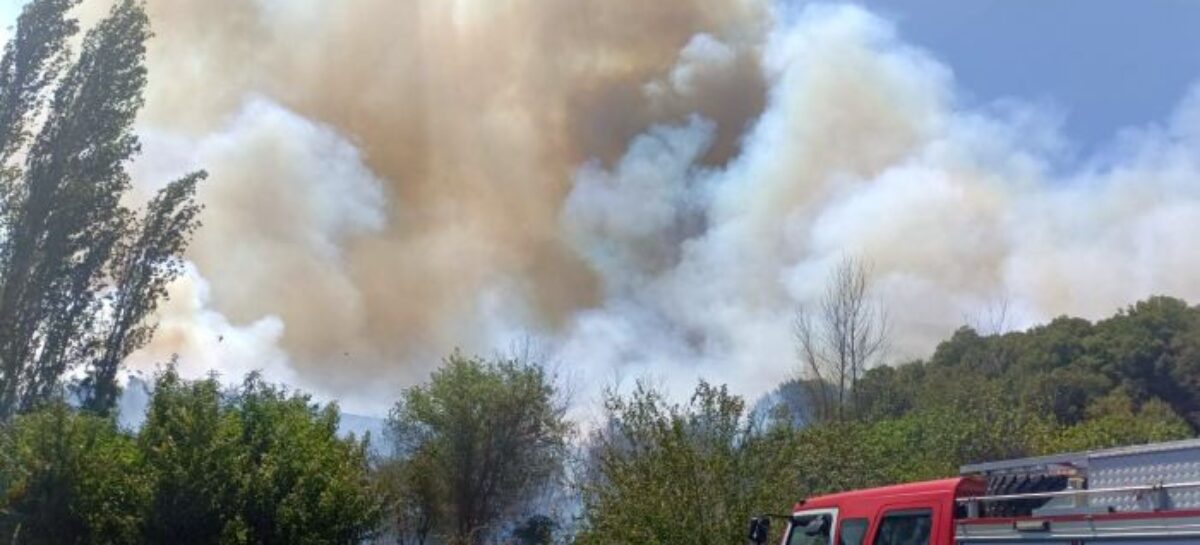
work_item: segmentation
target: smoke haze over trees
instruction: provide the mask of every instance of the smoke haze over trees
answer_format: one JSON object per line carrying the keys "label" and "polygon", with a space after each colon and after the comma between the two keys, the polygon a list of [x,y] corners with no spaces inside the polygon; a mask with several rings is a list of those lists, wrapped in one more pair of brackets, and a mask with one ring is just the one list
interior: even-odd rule
{"label": "smoke haze over trees", "polygon": [[[793,311],[818,305],[828,271],[846,254],[873,264],[873,297],[893,310],[890,351],[898,360],[924,357],[963,322],[999,300],[1010,301],[1009,326],[1021,329],[1065,313],[1094,320],[1156,292],[1200,301],[1190,241],[1179,235],[1200,223],[1196,204],[1195,100],[1181,87],[1177,107],[1080,157],[1037,96],[980,104],[936,53],[915,47],[893,23],[861,8],[748,0],[517,1],[501,12],[479,0],[397,2],[387,1],[150,0],[146,7],[158,35],[147,45],[150,78],[138,131],[148,151],[134,167],[134,190],[146,201],[159,183],[202,167],[212,173],[200,192],[207,227],[197,234],[154,342],[129,360],[143,371],[179,352],[181,373],[197,378],[216,368],[235,378],[253,369],[382,417],[397,390],[417,383],[454,347],[483,354],[533,336],[554,360],[570,361],[591,399],[612,376],[657,375],[680,385],[705,377],[754,398],[795,372],[776,356],[793,348]],[[92,21],[107,10],[107,0],[83,0],[80,16]]]}

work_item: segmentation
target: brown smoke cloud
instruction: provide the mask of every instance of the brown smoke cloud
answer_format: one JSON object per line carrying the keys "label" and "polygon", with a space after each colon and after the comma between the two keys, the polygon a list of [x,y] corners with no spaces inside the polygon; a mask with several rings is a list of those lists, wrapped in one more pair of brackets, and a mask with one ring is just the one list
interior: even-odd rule
{"label": "brown smoke cloud", "polygon": [[[490,350],[483,299],[494,298],[532,330],[556,330],[575,311],[599,303],[598,279],[562,238],[559,217],[575,169],[590,157],[609,162],[621,155],[628,140],[649,125],[695,112],[717,121],[719,135],[706,160],[715,165],[730,157],[745,126],[761,109],[765,90],[756,53],[767,13],[759,3],[734,0],[647,2],[643,0],[519,0],[502,2],[427,0],[282,1],[278,0],[150,0],[149,9],[157,36],[150,47],[151,82],[143,124],[157,131],[200,140],[215,132],[247,134],[233,125],[258,119],[244,112],[249,96],[270,101],[339,135],[361,151],[361,161],[382,183],[381,201],[345,213],[383,214],[388,219],[373,228],[334,235],[335,254],[315,250],[295,231],[322,202],[297,203],[307,185],[296,183],[283,142],[305,128],[278,126],[279,135],[260,134],[237,150],[214,143],[178,143],[180,157],[194,146],[209,150],[190,160],[213,171],[215,182],[205,189],[207,222],[189,254],[210,284],[210,305],[238,324],[274,314],[285,324],[281,342],[299,371],[352,385],[387,369],[429,363],[454,346]],[[708,33],[723,62],[670,76],[683,50],[698,33]],[[147,157],[171,155],[150,138]],[[711,54],[701,42],[692,55]]]}
{"label": "brown smoke cloud", "polygon": [[854,6],[806,4],[781,15],[759,0],[148,0],[158,35],[150,49],[151,82],[141,130],[147,149],[134,174],[143,190],[189,168],[206,167],[212,175],[200,193],[210,208],[189,255],[195,266],[177,286],[154,345],[131,362],[141,369],[178,352],[187,372],[266,370],[270,376],[376,412],[454,347],[487,353],[530,334],[592,394],[613,378],[650,375],[686,389],[698,375],[756,396],[796,371],[789,323],[797,306],[817,300],[831,266],[850,254],[874,263],[874,296],[893,310],[892,362],[923,356],[957,327],[1002,300],[1017,328],[1065,313],[1097,318],[1150,293],[1200,299],[1200,255],[1191,248],[1200,217],[1200,87],[1168,119],[1136,129],[1086,161],[1067,161],[1054,115],[1016,100],[974,108],[961,105],[952,71],[928,53],[905,43],[890,23]]}

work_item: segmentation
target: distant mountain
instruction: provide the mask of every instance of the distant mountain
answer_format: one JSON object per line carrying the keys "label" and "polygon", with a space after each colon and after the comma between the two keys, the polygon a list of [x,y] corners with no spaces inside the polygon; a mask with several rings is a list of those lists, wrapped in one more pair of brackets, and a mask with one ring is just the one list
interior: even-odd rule
{"label": "distant mountain", "polygon": [[369,435],[369,445],[371,452],[377,455],[388,455],[394,450],[386,432],[386,419],[347,413],[342,413],[339,428],[340,435],[347,436],[351,434],[360,439]]}
{"label": "distant mountain", "polygon": [[151,396],[152,384],[137,376],[130,376],[129,381],[123,390],[121,396],[118,400],[118,420],[122,427],[129,429],[139,429],[145,420],[145,415]]}
{"label": "distant mountain", "polygon": [[[386,455],[392,452],[391,444],[386,435],[386,419],[342,412],[339,427],[339,434],[346,438],[352,434],[359,439],[369,436],[369,448],[374,455]],[[131,376],[118,402],[119,415],[118,420],[122,427],[133,430],[139,429],[145,419],[145,413],[151,399],[152,384],[137,376]]]}

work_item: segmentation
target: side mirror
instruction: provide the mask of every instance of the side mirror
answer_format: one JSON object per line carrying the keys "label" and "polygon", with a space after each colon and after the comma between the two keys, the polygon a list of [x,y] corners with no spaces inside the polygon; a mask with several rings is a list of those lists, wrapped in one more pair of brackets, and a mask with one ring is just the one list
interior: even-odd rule
{"label": "side mirror", "polygon": [[770,527],[770,519],[766,517],[756,517],[751,519],[748,534],[749,541],[758,545],[762,545],[766,543],[768,539]]}

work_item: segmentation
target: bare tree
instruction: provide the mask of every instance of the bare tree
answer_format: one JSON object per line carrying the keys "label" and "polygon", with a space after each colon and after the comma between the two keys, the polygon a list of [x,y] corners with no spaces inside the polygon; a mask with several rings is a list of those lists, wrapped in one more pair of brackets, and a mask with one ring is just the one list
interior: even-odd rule
{"label": "bare tree", "polygon": [[797,310],[794,327],[798,356],[808,377],[802,383],[809,386],[809,404],[816,420],[844,420],[856,404],[857,382],[867,368],[881,357],[887,345],[889,322],[886,308],[870,297],[870,266],[853,257],[845,257],[830,274],[824,295],[815,306],[802,306]]}
{"label": "bare tree", "polygon": [[981,335],[1000,335],[1008,331],[1012,328],[1010,311],[1011,303],[1010,299],[1005,296],[990,301],[985,309],[978,312],[973,319],[969,317],[964,317],[965,323]]}
{"label": "bare tree", "polygon": [[[972,329],[979,335],[989,341],[1004,335],[1012,329],[1010,310],[1010,299],[1006,296],[990,301],[985,309],[981,310],[974,320],[967,320],[968,327]],[[987,348],[982,357],[982,371],[989,374],[1001,374],[1015,354],[1012,353],[1012,345],[1000,342],[987,342]]]}

